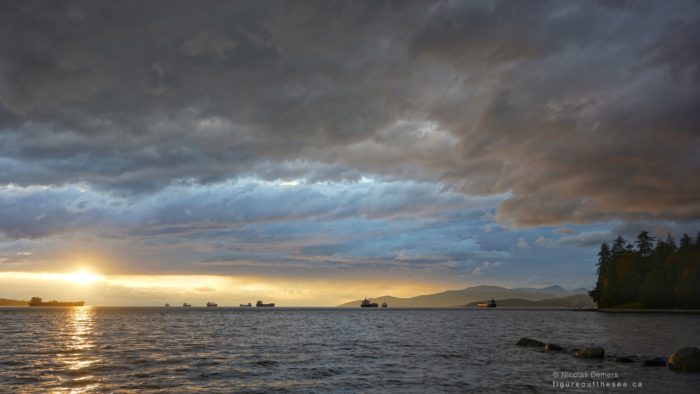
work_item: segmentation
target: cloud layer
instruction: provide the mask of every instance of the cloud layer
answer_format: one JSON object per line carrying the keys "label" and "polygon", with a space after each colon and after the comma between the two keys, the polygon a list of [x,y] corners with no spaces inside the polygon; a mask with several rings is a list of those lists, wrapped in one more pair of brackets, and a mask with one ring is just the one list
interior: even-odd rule
{"label": "cloud layer", "polygon": [[700,10],[696,2],[650,3],[602,2],[567,3],[498,1],[468,2],[265,2],[197,4],[193,2],[94,2],[7,2],[3,5],[0,59],[0,183],[22,185],[60,185],[78,182],[116,193],[153,193],[181,180],[210,183],[249,175],[269,180],[300,178],[312,181],[355,181],[365,176],[440,182],[470,195],[511,193],[497,212],[501,223],[528,226],[606,220],[684,220],[700,218],[700,146],[698,138]]}
{"label": "cloud layer", "polygon": [[105,257],[100,269],[111,274],[213,274],[347,279],[355,276],[381,281],[472,283],[590,285],[595,272],[595,247],[619,233],[629,238],[643,228],[656,233],[696,231],[700,218],[700,62],[700,6],[697,2],[401,1],[363,1],[152,2],[5,1],[0,7],[0,272],[56,270],[79,254]]}

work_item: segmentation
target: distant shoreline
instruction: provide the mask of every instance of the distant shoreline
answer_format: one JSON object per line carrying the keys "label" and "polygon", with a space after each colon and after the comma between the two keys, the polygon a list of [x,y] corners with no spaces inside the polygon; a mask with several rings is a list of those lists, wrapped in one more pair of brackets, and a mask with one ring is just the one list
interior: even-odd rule
{"label": "distant shoreline", "polygon": [[[281,306],[273,308],[241,308],[238,306],[220,306],[217,308],[209,308],[202,306],[194,306],[191,308],[185,308],[185,310],[208,310],[213,311],[217,310],[264,311],[299,309],[355,310],[381,311],[402,310],[434,310],[438,309],[449,310],[490,311],[556,311],[579,312],[592,312],[630,314],[687,314],[700,315],[700,309],[638,309],[616,308],[571,308],[549,307],[507,307],[485,308],[470,306],[436,307],[400,307],[378,308],[345,307],[341,306]],[[67,306],[33,307],[26,305],[0,305],[2,309],[8,308],[15,309],[23,308],[37,310],[65,308],[79,308],[81,307]],[[133,308],[156,309],[165,309],[166,307],[158,305],[144,306],[131,306],[127,305],[115,306],[84,305],[85,307],[94,308]],[[170,307],[169,310],[179,310],[184,309]]]}
{"label": "distant shoreline", "polygon": [[611,308],[600,308],[596,310],[604,313],[641,313],[664,314],[700,314],[700,310],[696,309],[643,309]]}

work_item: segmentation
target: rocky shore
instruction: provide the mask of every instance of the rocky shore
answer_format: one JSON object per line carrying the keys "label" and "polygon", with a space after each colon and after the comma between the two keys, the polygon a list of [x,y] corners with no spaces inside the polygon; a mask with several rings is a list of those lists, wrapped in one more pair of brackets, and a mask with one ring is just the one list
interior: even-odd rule
{"label": "rocky shore", "polygon": [[539,349],[545,352],[566,352],[577,358],[598,359],[608,360],[612,362],[625,363],[637,363],[644,367],[659,367],[668,366],[671,370],[683,373],[696,373],[700,372],[700,350],[696,347],[688,347],[682,348],[676,351],[668,357],[648,357],[624,355],[606,355],[605,349],[601,347],[592,347],[580,348],[565,347],[557,344],[545,342],[530,338],[524,337],[517,341],[516,346]]}

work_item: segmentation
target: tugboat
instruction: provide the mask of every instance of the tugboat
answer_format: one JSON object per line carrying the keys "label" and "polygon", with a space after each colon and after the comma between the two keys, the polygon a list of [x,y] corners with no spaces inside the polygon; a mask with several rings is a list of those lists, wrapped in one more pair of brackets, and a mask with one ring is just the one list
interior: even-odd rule
{"label": "tugboat", "polygon": [[381,305],[382,308],[384,308],[388,307],[387,303],[385,302],[384,301]]}
{"label": "tugboat", "polygon": [[366,297],[361,303],[360,307],[368,307],[377,308],[378,306],[378,304],[377,303],[373,303],[369,300]]}
{"label": "tugboat", "polygon": [[487,302],[478,303],[477,306],[481,308],[487,307],[491,308],[495,308],[497,305],[494,299],[492,297],[491,301]]}
{"label": "tugboat", "polygon": [[256,307],[274,307],[275,305],[275,303],[268,303],[266,304],[264,303],[260,300],[259,299],[256,303]]}
{"label": "tugboat", "polygon": [[206,306],[209,307],[218,307],[218,304],[217,304],[213,302],[207,302]]}
{"label": "tugboat", "polygon": [[32,297],[28,304],[29,306],[36,307],[49,306],[47,307],[64,306],[84,306],[84,301],[66,302],[62,302],[54,300],[45,302],[39,297]]}
{"label": "tugboat", "polygon": [[186,303],[183,303],[182,307],[191,307],[192,305],[188,303],[184,302]]}
{"label": "tugboat", "polygon": [[252,305],[250,302],[246,304],[239,304],[239,307],[252,307]]}

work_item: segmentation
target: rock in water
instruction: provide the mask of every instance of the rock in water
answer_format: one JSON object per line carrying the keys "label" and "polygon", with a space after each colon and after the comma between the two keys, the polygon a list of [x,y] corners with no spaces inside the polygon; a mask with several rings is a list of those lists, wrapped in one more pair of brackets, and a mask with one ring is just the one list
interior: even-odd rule
{"label": "rock in water", "polygon": [[657,357],[652,359],[644,361],[644,366],[665,366],[666,364],[666,360],[662,359],[664,358]]}
{"label": "rock in water", "polygon": [[598,347],[594,347],[590,348],[585,348],[576,352],[575,355],[576,357],[585,358],[603,358],[605,353],[605,349]]}
{"label": "rock in water", "polygon": [[700,349],[693,347],[688,347],[677,350],[668,358],[668,366],[672,369],[681,372],[700,372]]}
{"label": "rock in water", "polygon": [[564,349],[560,346],[555,344],[548,343],[545,345],[545,349],[549,351],[560,351]]}
{"label": "rock in water", "polygon": [[523,337],[515,344],[518,346],[531,347],[535,347],[544,348],[546,344],[542,342],[532,339]]}

